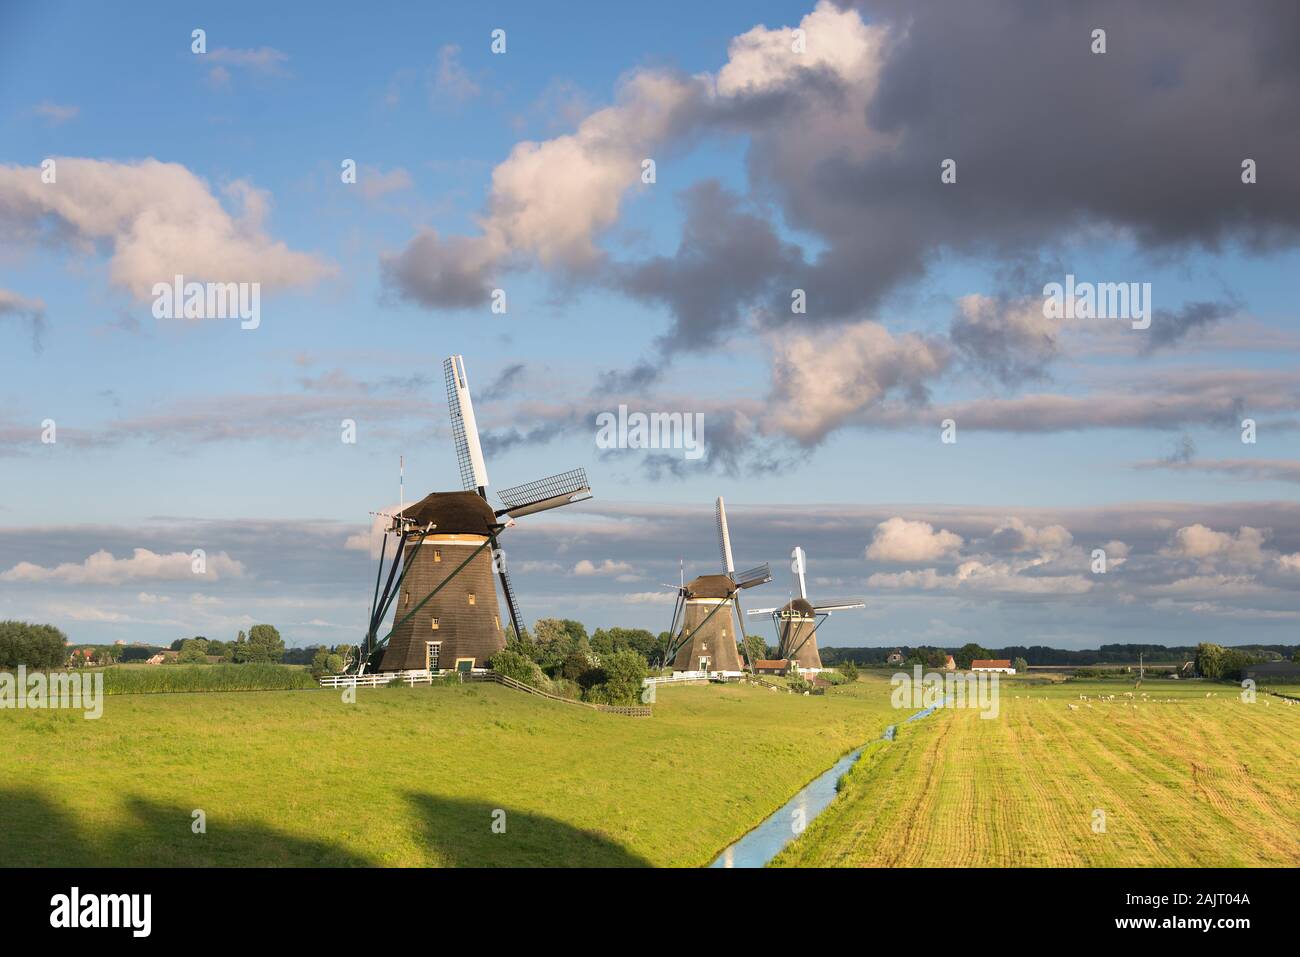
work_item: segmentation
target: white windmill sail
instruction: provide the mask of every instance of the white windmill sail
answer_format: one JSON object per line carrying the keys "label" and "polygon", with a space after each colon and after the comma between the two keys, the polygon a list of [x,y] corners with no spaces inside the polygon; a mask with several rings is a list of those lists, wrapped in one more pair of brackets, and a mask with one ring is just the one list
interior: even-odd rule
{"label": "white windmill sail", "polygon": [[461,355],[453,355],[444,361],[449,409],[462,483],[466,491],[479,491],[482,495],[489,484],[485,462],[483,456],[463,359]]}
{"label": "white windmill sail", "polygon": [[806,559],[804,551],[801,547],[796,546],[791,553],[792,562],[791,566],[798,586],[798,594],[801,599],[807,600],[807,594],[805,577],[806,567]]}
{"label": "white windmill sail", "polygon": [[718,533],[723,569],[724,573],[730,575],[734,573],[735,569],[732,553],[725,509],[725,503],[723,497],[718,497],[715,504]]}

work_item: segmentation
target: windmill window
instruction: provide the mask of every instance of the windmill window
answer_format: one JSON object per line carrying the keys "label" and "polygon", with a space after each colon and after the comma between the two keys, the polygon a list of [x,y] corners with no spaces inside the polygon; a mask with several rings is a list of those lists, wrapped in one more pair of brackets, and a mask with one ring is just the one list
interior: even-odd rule
{"label": "windmill window", "polygon": [[426,668],[429,670],[438,670],[440,653],[441,642],[430,641],[426,643]]}
{"label": "windmill window", "polygon": [[442,561],[441,550],[439,549],[433,549],[433,562],[438,563]]}
{"label": "windmill window", "polygon": [[472,605],[476,605],[476,597],[475,593],[468,593],[467,597],[468,599],[468,604]]}
{"label": "windmill window", "polygon": [[435,617],[431,619],[431,629],[435,630],[439,629],[439,618]]}

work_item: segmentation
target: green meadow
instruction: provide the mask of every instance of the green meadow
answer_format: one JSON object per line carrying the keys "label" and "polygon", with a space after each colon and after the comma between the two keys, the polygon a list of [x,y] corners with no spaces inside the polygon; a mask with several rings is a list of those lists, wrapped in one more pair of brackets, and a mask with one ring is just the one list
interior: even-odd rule
{"label": "green meadow", "polygon": [[[898,715],[889,707],[887,678],[873,676],[821,696],[800,696],[742,685],[661,687],[651,718],[630,718],[554,702],[489,684],[358,690],[354,705],[332,690],[124,694],[107,697],[102,718],[88,721],[78,712],[0,710],[0,865],[11,866],[534,866],[701,866],[783,804],[789,796],[852,748],[877,737]],[[207,833],[194,834],[195,811],[201,811]]]}
{"label": "green meadow", "polygon": [[902,725],[893,744],[870,750],[845,777],[836,801],[776,858],[775,865],[873,867],[916,866],[1039,867],[1300,866],[1300,706],[1261,692],[1252,703],[1241,699],[1240,688],[1227,684],[1149,680],[1143,683],[1087,680],[1054,684],[1034,678],[1002,680],[998,718],[984,720],[973,710],[941,710],[925,720]]}

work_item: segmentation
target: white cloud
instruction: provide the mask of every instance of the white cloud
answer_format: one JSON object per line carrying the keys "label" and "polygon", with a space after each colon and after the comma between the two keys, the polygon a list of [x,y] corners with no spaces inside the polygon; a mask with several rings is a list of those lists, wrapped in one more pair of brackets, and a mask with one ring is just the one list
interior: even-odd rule
{"label": "white cloud", "polygon": [[182,165],[150,159],[126,163],[69,157],[56,158],[57,182],[43,184],[39,167],[0,166],[0,223],[14,242],[30,242],[43,237],[89,255],[105,246],[109,248],[109,280],[143,302],[151,298],[154,283],[171,281],[177,273],[192,281],[255,281],[272,288],[311,284],[332,273],[333,267],[311,254],[294,251],[265,233],[264,224],[270,204],[268,194],[238,179],[223,190],[239,211],[232,217],[205,183]]}
{"label": "white cloud", "polygon": [[613,575],[620,576],[620,580],[625,580],[624,576],[629,575],[632,571],[632,567],[628,562],[605,559],[599,566],[589,560],[584,559],[577,562],[573,568],[573,574],[577,576],[596,576]]}
{"label": "white cloud", "polygon": [[448,102],[459,104],[480,94],[480,88],[459,61],[460,47],[453,44],[445,44],[437,52],[437,67],[430,93],[435,106]]}
{"label": "white cloud", "polygon": [[1073,535],[1063,526],[1058,523],[1035,528],[1016,516],[1005,521],[993,530],[991,537],[993,544],[1002,550],[1008,550],[1015,553],[1035,552],[1046,559],[1060,556],[1073,545]]}
{"label": "white cloud", "polygon": [[954,554],[963,544],[962,537],[947,530],[936,531],[932,525],[923,521],[913,521],[898,517],[893,517],[877,525],[872,542],[866,551],[866,557],[874,560],[896,562],[912,562],[931,561]]}
{"label": "white cloud", "polygon": [[64,105],[43,101],[31,110],[34,114],[43,118],[51,125],[56,126],[75,118],[79,113],[80,107],[72,105]]}
{"label": "white cloud", "polygon": [[[0,575],[0,581],[29,583],[56,582],[71,584],[106,584],[113,585],[136,580],[201,580],[192,569],[192,555],[186,552],[159,554],[143,548],[135,548],[131,558],[117,558],[105,550],[97,551],[80,564],[65,563],[52,567],[44,567],[28,562],[20,562]],[[211,580],[242,577],[245,570],[243,565],[224,552],[206,557],[206,571],[202,577]]]}
{"label": "white cloud", "polygon": [[789,333],[770,337],[772,372],[772,395],[765,430],[782,432],[803,443],[812,445],[865,410],[882,402],[892,392],[900,393],[915,403],[925,399],[927,381],[937,376],[949,363],[949,349],[943,342],[910,333],[896,337],[879,323],[869,321],[803,335]]}
{"label": "white cloud", "polygon": [[674,592],[667,589],[659,591],[632,593],[627,593],[622,596],[623,601],[630,604],[671,604],[675,602],[676,596]]}
{"label": "white cloud", "polygon": [[384,173],[375,167],[362,166],[356,183],[366,200],[373,200],[389,193],[410,189],[412,185],[411,177],[404,168],[398,167]]}
{"label": "white cloud", "polygon": [[874,88],[884,31],[866,25],[854,10],[842,10],[824,0],[800,20],[799,29],[803,31],[803,52],[795,52],[795,28],[785,27],[772,29],[759,25],[732,40],[728,49],[728,61],[717,74],[716,89],[718,94],[729,97],[766,93],[787,86],[802,73],[823,71],[849,82],[865,96]]}
{"label": "white cloud", "polygon": [[1080,595],[1092,590],[1094,582],[1081,575],[1051,576],[1028,576],[1020,574],[1024,566],[1005,562],[986,563],[975,559],[961,563],[951,574],[941,574],[933,568],[899,573],[876,573],[868,578],[868,586],[883,589],[962,590],[987,593],[1031,596],[1042,595]]}
{"label": "white cloud", "polygon": [[1249,566],[1260,566],[1268,560],[1262,547],[1269,534],[1266,530],[1243,525],[1236,533],[1219,532],[1201,524],[1197,523],[1179,529],[1174,534],[1169,545],[1161,550],[1160,554],[1169,558],[1196,560],[1211,566],[1219,560]]}

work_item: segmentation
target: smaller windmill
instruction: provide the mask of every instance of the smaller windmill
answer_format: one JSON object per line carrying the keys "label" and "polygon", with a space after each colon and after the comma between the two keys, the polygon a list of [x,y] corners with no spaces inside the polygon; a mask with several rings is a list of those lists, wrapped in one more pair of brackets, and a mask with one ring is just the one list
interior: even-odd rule
{"label": "smaller windmill", "polygon": [[865,600],[861,598],[829,599],[814,603],[808,599],[806,585],[806,555],[801,547],[796,546],[791,553],[791,567],[799,595],[780,608],[751,609],[748,614],[752,616],[771,615],[777,630],[778,642],[778,658],[789,660],[795,669],[821,671],[822,664],[814,633],[832,612],[865,607]]}
{"label": "smaller windmill", "polygon": [[[717,527],[723,573],[699,576],[679,587],[670,634],[673,636],[664,658],[675,671],[692,671],[741,673],[741,657],[738,648],[743,646],[745,634],[739,607],[739,592],[772,581],[770,566],[766,563],[736,574],[732,554],[724,501],[720,496],[716,502]],[[733,610],[737,627],[733,630]]]}

